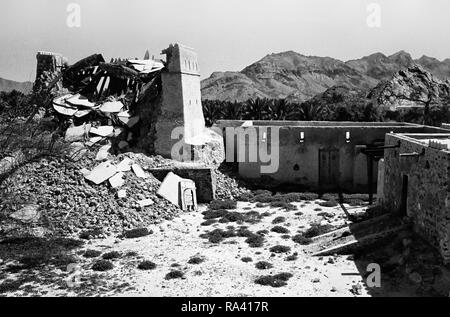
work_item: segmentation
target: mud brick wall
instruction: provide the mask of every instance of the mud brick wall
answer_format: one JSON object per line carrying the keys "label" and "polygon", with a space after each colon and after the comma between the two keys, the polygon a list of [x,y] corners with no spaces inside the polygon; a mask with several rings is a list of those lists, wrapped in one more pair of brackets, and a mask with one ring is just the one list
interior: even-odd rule
{"label": "mud brick wall", "polygon": [[197,200],[200,203],[207,203],[215,199],[216,187],[216,175],[211,168],[206,168],[180,168],[166,169],[163,168],[159,169],[149,169],[148,171],[152,173],[158,180],[162,181],[170,171],[183,178],[190,179],[194,181],[196,186]]}
{"label": "mud brick wall", "polygon": [[[431,148],[416,141],[398,135],[386,134],[386,145],[396,145],[400,140],[401,148],[389,149],[385,150],[385,163],[384,192],[385,198],[382,203],[383,208],[395,213],[400,210],[402,197],[403,175],[408,176],[407,215],[412,221],[414,230],[421,236],[437,248],[446,262],[450,262],[450,210],[448,202],[450,198],[449,173],[449,166],[450,153]],[[400,157],[399,153],[410,153],[415,152],[420,153],[424,150],[424,156]]]}

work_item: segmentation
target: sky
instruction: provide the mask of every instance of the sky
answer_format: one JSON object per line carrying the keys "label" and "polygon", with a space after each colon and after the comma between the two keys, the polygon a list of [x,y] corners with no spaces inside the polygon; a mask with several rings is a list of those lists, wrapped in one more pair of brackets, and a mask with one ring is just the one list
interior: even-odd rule
{"label": "sky", "polygon": [[[19,81],[34,80],[36,64],[36,52],[40,50],[58,52],[69,58],[69,65],[93,53],[102,53],[107,61],[112,57],[142,58],[147,49],[156,58],[161,58],[161,50],[176,42],[195,48],[199,55],[199,65],[203,79],[215,71],[238,71],[269,54],[291,50],[307,55],[328,56],[343,60],[355,59],[378,52],[389,55],[401,50],[408,51],[415,59],[425,55],[443,59],[450,58],[449,32],[450,28],[450,0],[187,0],[0,0],[0,77]],[[79,11],[73,9],[73,3]],[[377,4],[376,9],[371,4]]]}

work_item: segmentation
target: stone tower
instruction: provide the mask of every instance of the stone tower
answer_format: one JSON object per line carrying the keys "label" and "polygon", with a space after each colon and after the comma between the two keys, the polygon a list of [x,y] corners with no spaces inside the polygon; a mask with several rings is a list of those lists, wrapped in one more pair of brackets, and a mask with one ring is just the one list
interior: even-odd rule
{"label": "stone tower", "polygon": [[[34,91],[37,91],[48,86],[61,72],[66,65],[67,67],[67,59],[60,54],[49,52],[39,51],[36,56],[37,62],[36,75],[36,79],[33,88]],[[61,79],[57,84],[58,88],[62,88]]]}
{"label": "stone tower", "polygon": [[166,68],[162,75],[161,81],[162,87],[161,112],[156,123],[155,153],[167,157],[171,157],[172,146],[180,140],[178,139],[173,139],[173,132],[175,128],[182,129],[184,136],[184,142],[188,145],[196,146],[204,144],[205,124],[201,101],[200,82],[200,78],[197,55],[193,49],[179,44],[171,45],[161,53],[166,55]]}

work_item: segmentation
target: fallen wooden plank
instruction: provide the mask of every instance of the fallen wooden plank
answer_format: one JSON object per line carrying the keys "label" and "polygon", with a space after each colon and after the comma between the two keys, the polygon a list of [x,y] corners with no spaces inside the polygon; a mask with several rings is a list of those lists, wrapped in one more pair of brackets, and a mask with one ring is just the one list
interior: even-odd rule
{"label": "fallen wooden plank", "polygon": [[353,253],[359,249],[365,248],[396,232],[398,232],[407,228],[407,225],[400,225],[400,226],[380,232],[347,242],[333,246],[329,248],[313,253],[313,256],[324,256],[336,254],[348,254]]}

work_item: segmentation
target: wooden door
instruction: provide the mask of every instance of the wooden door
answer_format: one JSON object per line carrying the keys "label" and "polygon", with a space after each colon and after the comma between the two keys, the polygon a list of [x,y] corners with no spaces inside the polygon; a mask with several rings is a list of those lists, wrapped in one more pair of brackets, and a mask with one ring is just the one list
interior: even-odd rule
{"label": "wooden door", "polygon": [[339,149],[323,149],[319,151],[319,179],[320,187],[327,189],[335,188],[339,187]]}

